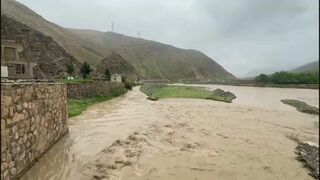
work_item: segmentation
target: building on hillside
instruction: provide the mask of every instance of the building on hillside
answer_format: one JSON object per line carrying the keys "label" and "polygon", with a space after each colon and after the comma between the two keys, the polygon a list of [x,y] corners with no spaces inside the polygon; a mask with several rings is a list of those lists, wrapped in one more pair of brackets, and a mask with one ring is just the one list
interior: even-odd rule
{"label": "building on hillside", "polygon": [[23,59],[19,57],[19,53],[22,52],[23,48],[22,45],[12,40],[1,40],[1,77],[16,79],[26,79],[33,78],[33,67],[37,64],[29,61],[30,60]]}
{"label": "building on hillside", "polygon": [[122,82],[122,75],[115,73],[116,74],[112,74],[111,77],[111,81],[114,82]]}

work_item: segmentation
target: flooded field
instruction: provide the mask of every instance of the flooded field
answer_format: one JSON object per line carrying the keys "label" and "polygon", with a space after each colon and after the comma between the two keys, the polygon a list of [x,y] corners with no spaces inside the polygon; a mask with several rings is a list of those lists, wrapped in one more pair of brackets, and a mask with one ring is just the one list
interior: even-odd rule
{"label": "flooded field", "polygon": [[128,179],[132,180],[145,179],[165,180],[172,179],[200,180],[225,179],[312,179],[299,162],[295,160],[294,148],[297,144],[287,136],[295,136],[302,140],[318,142],[319,134],[318,116],[300,113],[290,106],[283,104],[279,100],[291,98],[301,100],[311,105],[319,107],[318,100],[318,90],[300,89],[288,89],[211,85],[202,85],[213,90],[217,88],[233,92],[237,97],[232,104],[208,100],[188,99],[165,99],[157,101],[148,101],[136,86],[132,91],[122,97],[94,105],[79,116],[69,119],[69,125],[70,133],[50,149],[21,179],[26,180],[59,180],[98,179]]}

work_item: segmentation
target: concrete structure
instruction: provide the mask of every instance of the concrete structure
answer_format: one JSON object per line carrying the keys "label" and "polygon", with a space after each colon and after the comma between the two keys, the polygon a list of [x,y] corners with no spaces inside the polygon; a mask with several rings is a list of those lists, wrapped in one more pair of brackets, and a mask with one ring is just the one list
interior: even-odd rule
{"label": "concrete structure", "polygon": [[67,89],[65,84],[44,82],[38,83],[18,83],[10,81],[2,81],[1,84],[1,180],[12,180],[17,179],[22,175],[47,151],[61,138],[68,132],[67,115]]}
{"label": "concrete structure", "polygon": [[122,75],[116,73],[112,75],[111,76],[111,81],[114,82],[122,82]]}
{"label": "concrete structure", "polygon": [[[33,67],[37,64],[32,62],[28,60],[23,59],[19,57],[19,53],[23,51],[23,48],[21,44],[17,43],[14,41],[5,40],[1,40],[1,69],[7,69],[7,77],[10,78],[16,79],[29,78],[33,78]],[[1,76],[2,78],[2,73]]]}
{"label": "concrete structure", "polygon": [[8,78],[8,67],[6,66],[1,66],[1,77],[6,78]]}

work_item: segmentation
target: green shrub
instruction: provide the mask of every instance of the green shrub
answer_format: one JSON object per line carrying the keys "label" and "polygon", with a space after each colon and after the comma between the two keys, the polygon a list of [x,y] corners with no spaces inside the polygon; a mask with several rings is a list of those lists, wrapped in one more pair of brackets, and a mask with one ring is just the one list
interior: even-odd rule
{"label": "green shrub", "polygon": [[132,90],[132,89],[134,85],[134,83],[130,82],[125,82],[125,85],[126,89]]}
{"label": "green shrub", "polygon": [[76,99],[68,99],[67,106],[68,112],[68,116],[71,117],[79,115],[84,111],[90,106],[96,103],[108,100],[126,93],[126,89],[124,88],[114,88],[113,90],[112,88],[110,95],[106,96],[95,96],[86,98]]}
{"label": "green shrub", "polygon": [[268,83],[269,82],[269,78],[268,75],[264,74],[261,74],[255,78],[255,81],[258,83]]}
{"label": "green shrub", "polygon": [[262,83],[264,84],[268,83],[281,84],[315,84],[319,83],[319,74],[318,72],[298,73],[294,73],[282,71],[281,72],[277,72],[271,75],[260,74],[260,75],[255,78],[255,81],[258,83]]}

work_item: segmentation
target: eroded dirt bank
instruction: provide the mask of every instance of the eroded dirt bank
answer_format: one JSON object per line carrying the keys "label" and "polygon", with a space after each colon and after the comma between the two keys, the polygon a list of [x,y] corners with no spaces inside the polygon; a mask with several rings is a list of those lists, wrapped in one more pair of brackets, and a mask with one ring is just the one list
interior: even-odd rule
{"label": "eroded dirt bank", "polygon": [[[146,100],[144,95],[136,88],[131,92],[123,97],[95,105],[90,108],[80,116],[70,119],[70,134],[60,142],[25,175],[22,179],[127,179],[131,180],[146,179],[230,179],[313,179],[308,174],[308,170],[303,168],[301,163],[295,160],[295,142],[288,138],[293,136],[305,141],[317,142],[319,137],[318,130],[318,116],[305,114],[298,112],[294,109],[278,102],[282,96],[301,99],[308,103],[318,106],[316,102],[318,97],[316,90],[296,90],[284,89],[265,92],[265,89],[253,88],[237,90],[219,86],[219,88],[233,92],[237,95],[237,101],[231,104],[207,100],[187,99],[166,99],[154,102]],[[215,86],[208,86],[208,88],[215,88]],[[256,98],[256,105],[253,98]]]}

